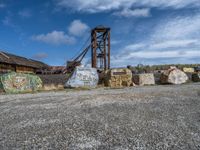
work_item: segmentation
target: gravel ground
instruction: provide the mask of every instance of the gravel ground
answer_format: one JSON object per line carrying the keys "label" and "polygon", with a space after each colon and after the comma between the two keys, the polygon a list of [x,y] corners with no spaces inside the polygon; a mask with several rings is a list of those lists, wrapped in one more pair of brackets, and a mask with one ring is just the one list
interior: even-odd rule
{"label": "gravel ground", "polygon": [[100,149],[104,150],[109,149],[113,150],[128,149],[146,149],[150,150],[161,149],[183,149],[187,150],[192,149],[200,149],[200,83],[195,84],[157,86],[136,87],[121,89],[98,89],[83,91],[69,91],[53,92],[18,95],[0,95],[0,149],[67,149],[72,150],[77,149]]}

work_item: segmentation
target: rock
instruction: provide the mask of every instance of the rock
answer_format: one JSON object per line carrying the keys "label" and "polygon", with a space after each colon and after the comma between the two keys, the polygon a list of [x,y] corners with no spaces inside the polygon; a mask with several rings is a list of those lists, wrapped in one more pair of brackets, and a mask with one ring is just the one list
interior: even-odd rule
{"label": "rock", "polygon": [[41,89],[42,87],[42,82],[40,78],[36,75],[31,74],[27,74],[12,72],[0,76],[0,85],[1,89],[2,89],[7,93],[24,93],[36,91]]}
{"label": "rock", "polygon": [[183,70],[183,72],[188,73],[194,73],[195,69],[194,71],[194,68],[189,67],[191,68],[188,67],[184,67]]}
{"label": "rock", "polygon": [[82,88],[95,88],[97,86],[99,78],[98,75],[97,70],[94,68],[88,68],[80,67],[78,66],[69,78],[65,85],[65,87]]}
{"label": "rock", "polygon": [[137,74],[133,75],[133,82],[138,85],[143,85],[141,86],[146,85],[154,85],[155,83],[155,81],[154,74],[150,73],[146,73],[144,74]]}
{"label": "rock", "polygon": [[108,70],[105,76],[105,86],[114,87],[122,87],[131,86],[133,84],[132,81],[132,74],[131,70],[130,70],[126,68],[121,68],[123,69],[114,69]]}
{"label": "rock", "polygon": [[99,79],[99,83],[97,84],[101,85],[104,85],[105,81],[105,79],[107,71],[100,71],[102,72],[98,72]]}
{"label": "rock", "polygon": [[171,68],[165,71],[161,74],[161,78],[160,79],[161,83],[166,84],[166,83],[175,84],[182,84],[187,82],[188,81],[188,77],[184,72],[180,70],[175,67],[171,67]]}
{"label": "rock", "polygon": [[192,82],[192,75],[195,73],[186,72],[185,73],[188,77],[188,81],[191,82]]}
{"label": "rock", "polygon": [[192,74],[192,81],[195,82],[200,82],[200,73],[196,73]]}
{"label": "rock", "polygon": [[158,72],[156,72],[155,74],[154,72],[155,84],[160,84],[160,78],[162,73]]}

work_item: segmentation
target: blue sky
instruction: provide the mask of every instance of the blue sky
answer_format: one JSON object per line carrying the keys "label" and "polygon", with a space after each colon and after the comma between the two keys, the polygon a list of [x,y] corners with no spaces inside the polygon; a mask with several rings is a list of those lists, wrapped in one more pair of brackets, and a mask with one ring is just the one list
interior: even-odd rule
{"label": "blue sky", "polygon": [[[39,60],[51,65],[64,65],[67,60],[69,60],[79,52],[90,35],[90,30],[96,26],[103,25],[111,28],[111,65],[114,67],[120,67],[129,65],[146,64],[153,65],[153,64],[192,63],[200,63],[200,0],[111,0],[25,0],[0,0],[0,49],[4,51]],[[90,63],[90,54],[82,61],[86,64]]]}

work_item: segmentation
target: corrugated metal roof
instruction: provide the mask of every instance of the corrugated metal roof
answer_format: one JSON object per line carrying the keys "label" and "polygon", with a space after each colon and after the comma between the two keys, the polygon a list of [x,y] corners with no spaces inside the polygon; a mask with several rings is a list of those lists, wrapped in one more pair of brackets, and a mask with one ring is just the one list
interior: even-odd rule
{"label": "corrugated metal roof", "polygon": [[0,51],[0,63],[4,63],[16,65],[25,66],[35,68],[39,68],[37,69],[41,68],[48,67],[48,65],[42,62],[34,60],[19,56],[12,54],[6,52]]}

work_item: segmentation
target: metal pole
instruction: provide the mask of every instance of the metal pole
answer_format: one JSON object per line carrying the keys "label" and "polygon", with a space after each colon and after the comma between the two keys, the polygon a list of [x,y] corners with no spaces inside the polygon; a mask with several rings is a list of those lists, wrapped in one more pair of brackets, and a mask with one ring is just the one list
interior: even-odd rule
{"label": "metal pole", "polygon": [[108,69],[110,69],[110,31],[109,29],[108,35],[107,39],[108,38],[107,42],[108,40],[108,50],[107,54],[108,60]]}

